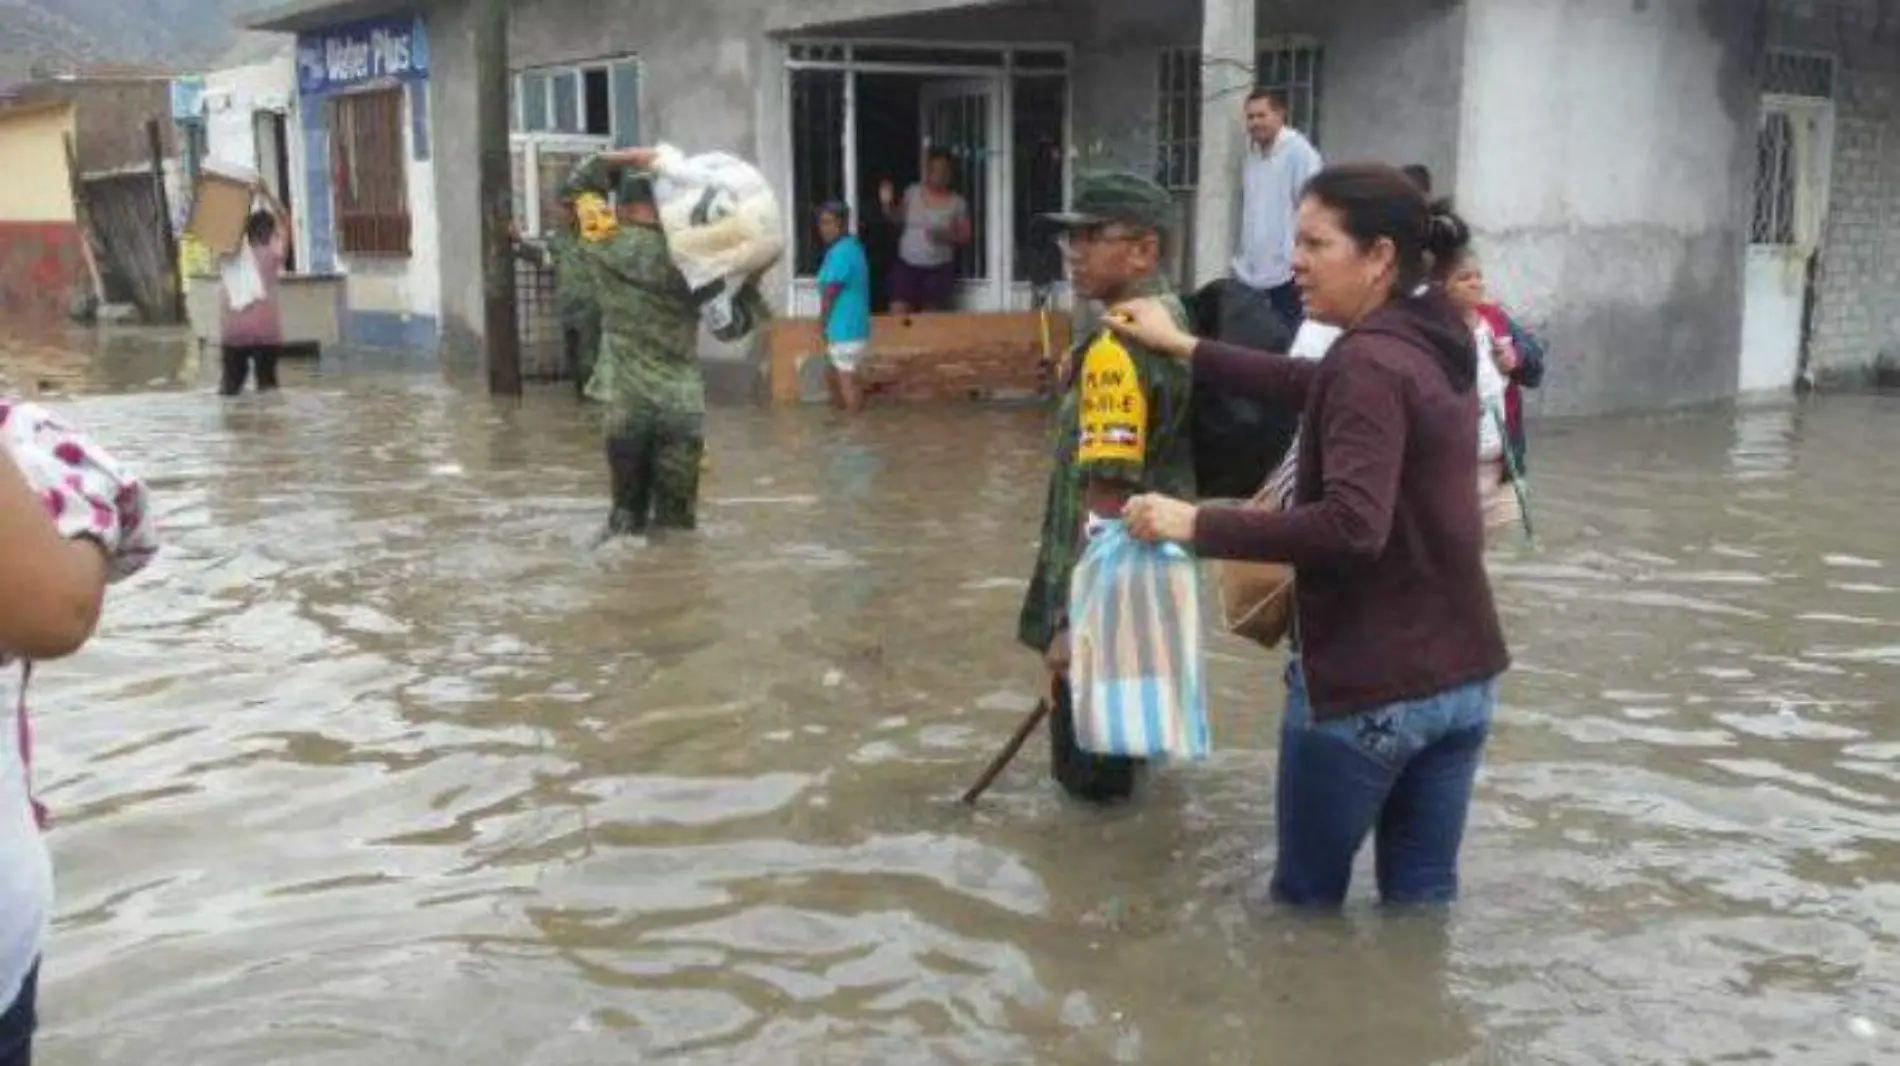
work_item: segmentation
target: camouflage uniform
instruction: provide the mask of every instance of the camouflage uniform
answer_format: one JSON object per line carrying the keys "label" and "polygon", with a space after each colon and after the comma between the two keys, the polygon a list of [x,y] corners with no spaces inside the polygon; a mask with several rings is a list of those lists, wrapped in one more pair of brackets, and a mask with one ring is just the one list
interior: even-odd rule
{"label": "camouflage uniform", "polygon": [[[614,534],[637,533],[649,528],[692,529],[696,524],[696,504],[703,453],[704,383],[697,352],[700,312],[685,280],[672,261],[664,234],[657,226],[623,225],[580,244],[580,255],[592,274],[601,312],[600,354],[585,394],[605,405],[606,451],[613,484],[613,509],[608,531]],[[601,194],[607,189],[611,169],[596,157],[583,163],[572,180],[576,187]],[[651,195],[651,187],[641,175],[621,175],[618,192],[622,201]]]}
{"label": "camouflage uniform", "polygon": [[[1090,480],[1106,480],[1187,500],[1196,495],[1191,416],[1192,373],[1186,362],[1120,339],[1100,326],[1073,346],[1054,425],[1054,466],[1047,489],[1038,558],[1019,617],[1018,638],[1027,647],[1045,655],[1067,623],[1071,573],[1081,553],[1086,486]],[[1053,217],[1058,224],[1073,227],[1119,222],[1164,229],[1173,205],[1165,190],[1134,175],[1110,174],[1078,179],[1073,214]],[[1131,793],[1139,760],[1091,755],[1074,746],[1072,712],[1064,691],[1057,692],[1061,704],[1050,714],[1053,768],[1058,781],[1073,795],[1095,801],[1122,799]],[[1146,278],[1125,295],[1159,297],[1184,329],[1190,326],[1185,308],[1163,277]],[[1141,425],[1118,423],[1115,412],[1141,410]],[[1112,368],[1133,367],[1134,383],[1118,382]],[[1104,426],[1121,431],[1104,440]]]}
{"label": "camouflage uniform", "polygon": [[583,256],[581,237],[575,232],[564,228],[551,235],[543,242],[523,244],[524,255],[554,272],[555,301],[568,371],[577,391],[583,393],[597,362],[601,331],[601,311],[596,293],[592,269]]}

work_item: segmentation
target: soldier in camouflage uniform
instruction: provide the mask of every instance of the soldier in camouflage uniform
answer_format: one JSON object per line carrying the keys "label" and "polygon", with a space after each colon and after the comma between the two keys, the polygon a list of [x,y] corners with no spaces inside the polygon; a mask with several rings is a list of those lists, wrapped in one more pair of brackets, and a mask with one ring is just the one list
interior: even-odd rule
{"label": "soldier in camouflage uniform", "polygon": [[585,396],[585,387],[595,367],[599,349],[601,312],[594,289],[592,271],[581,255],[582,240],[575,206],[578,189],[563,187],[560,201],[568,224],[540,241],[517,240],[517,250],[520,257],[553,270],[557,313],[562,337],[566,367],[578,395]]}
{"label": "soldier in camouflage uniform", "polygon": [[580,255],[591,271],[602,314],[599,358],[585,393],[605,405],[606,450],[613,488],[613,507],[607,531],[608,536],[641,534],[650,529],[694,529],[703,450],[704,382],[698,359],[699,306],[672,260],[653,200],[652,182],[642,171],[650,164],[651,152],[632,148],[592,157],[578,167],[571,184],[585,193],[604,195],[610,188],[618,194],[620,217],[616,226],[583,227]]}
{"label": "soldier in camouflage uniform", "polygon": [[[1078,341],[1063,365],[1055,427],[1054,468],[1048,487],[1039,553],[1019,622],[1019,640],[1046,658],[1053,774],[1069,795],[1098,804],[1126,799],[1133,793],[1141,760],[1091,755],[1075,745],[1072,703],[1066,680],[1069,661],[1068,603],[1071,573],[1081,553],[1085,516],[1118,517],[1126,500],[1137,493],[1163,492],[1180,499],[1193,499],[1195,487],[1190,416],[1191,372],[1186,363],[1118,338],[1104,327]],[[1110,306],[1136,297],[1160,297],[1185,329],[1189,318],[1163,275],[1163,247],[1175,205],[1167,192],[1147,179],[1126,172],[1078,177],[1070,213],[1053,216],[1076,295]]]}

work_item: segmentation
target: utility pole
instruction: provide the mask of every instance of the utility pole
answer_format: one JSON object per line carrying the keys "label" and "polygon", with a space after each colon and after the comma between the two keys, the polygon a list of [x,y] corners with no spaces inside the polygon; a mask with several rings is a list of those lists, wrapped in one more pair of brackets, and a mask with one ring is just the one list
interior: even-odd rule
{"label": "utility pole", "polygon": [[508,40],[509,9],[507,0],[474,0],[478,177],[484,286],[484,340],[490,394],[520,397],[523,393],[520,338],[516,302],[515,267],[509,232],[512,215],[512,177],[509,145]]}
{"label": "utility pole", "polygon": [[171,225],[171,207],[165,184],[165,156],[159,121],[155,118],[147,120],[146,129],[150,155],[160,252],[165,258],[160,277],[163,288],[158,294],[158,302],[146,311],[154,316],[170,315],[162,320],[177,323],[187,321],[186,302],[177,240]]}
{"label": "utility pole", "polygon": [[1193,285],[1199,286],[1228,275],[1238,232],[1241,178],[1247,140],[1242,115],[1244,98],[1254,82],[1256,28],[1254,0],[1204,0],[1202,36],[1202,84],[1198,187],[1195,206]]}

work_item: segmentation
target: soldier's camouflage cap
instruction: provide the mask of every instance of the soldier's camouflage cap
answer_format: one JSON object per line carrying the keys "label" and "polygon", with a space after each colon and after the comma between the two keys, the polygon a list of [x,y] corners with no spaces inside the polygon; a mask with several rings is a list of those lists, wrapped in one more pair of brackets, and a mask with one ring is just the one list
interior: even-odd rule
{"label": "soldier's camouflage cap", "polygon": [[[651,175],[631,170],[623,170],[614,187],[619,202],[623,204],[654,201],[654,194]],[[584,181],[584,172],[577,169],[563,180],[557,188],[557,198],[564,202],[571,202],[594,190]]]}
{"label": "soldier's camouflage cap", "polygon": [[1107,171],[1078,175],[1075,182],[1069,210],[1040,216],[1046,223],[1062,229],[1069,229],[1117,223],[1165,232],[1174,229],[1176,206],[1170,192],[1151,180],[1128,171]]}

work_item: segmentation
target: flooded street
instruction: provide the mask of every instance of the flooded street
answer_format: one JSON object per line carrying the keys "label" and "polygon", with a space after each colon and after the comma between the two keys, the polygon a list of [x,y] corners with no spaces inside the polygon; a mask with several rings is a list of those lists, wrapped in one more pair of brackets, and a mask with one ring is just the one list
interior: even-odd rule
{"label": "flooded street", "polygon": [[100,640],[38,676],[40,780],[53,813],[61,899],[42,991],[46,1063],[257,1064],[975,1064],[1876,1063],[1900,1053],[1900,474],[1900,397],[1834,397],[1790,407],[1564,424],[1535,435],[1531,459],[1541,547],[1502,550],[1495,569],[1515,658],[1467,841],[1465,897],[1448,919],[1378,914],[1365,876],[1345,918],[1297,918],[1253,905],[1270,835],[1280,661],[1224,637],[1215,643],[1216,759],[1163,774],[1135,808],[1104,815],[1059,800],[1038,738],[974,814],[954,802],[1033,701],[1037,663],[1011,642],[1047,468],[1041,414],[1032,410],[876,410],[855,425],[816,411],[714,410],[703,531],[697,538],[588,551],[606,511],[597,433],[558,387],[514,408],[415,374],[288,367],[283,395],[220,402],[200,367],[168,380],[134,359],[93,368],[94,395],[60,403],[153,482],[167,548],[152,569],[115,593]]}

